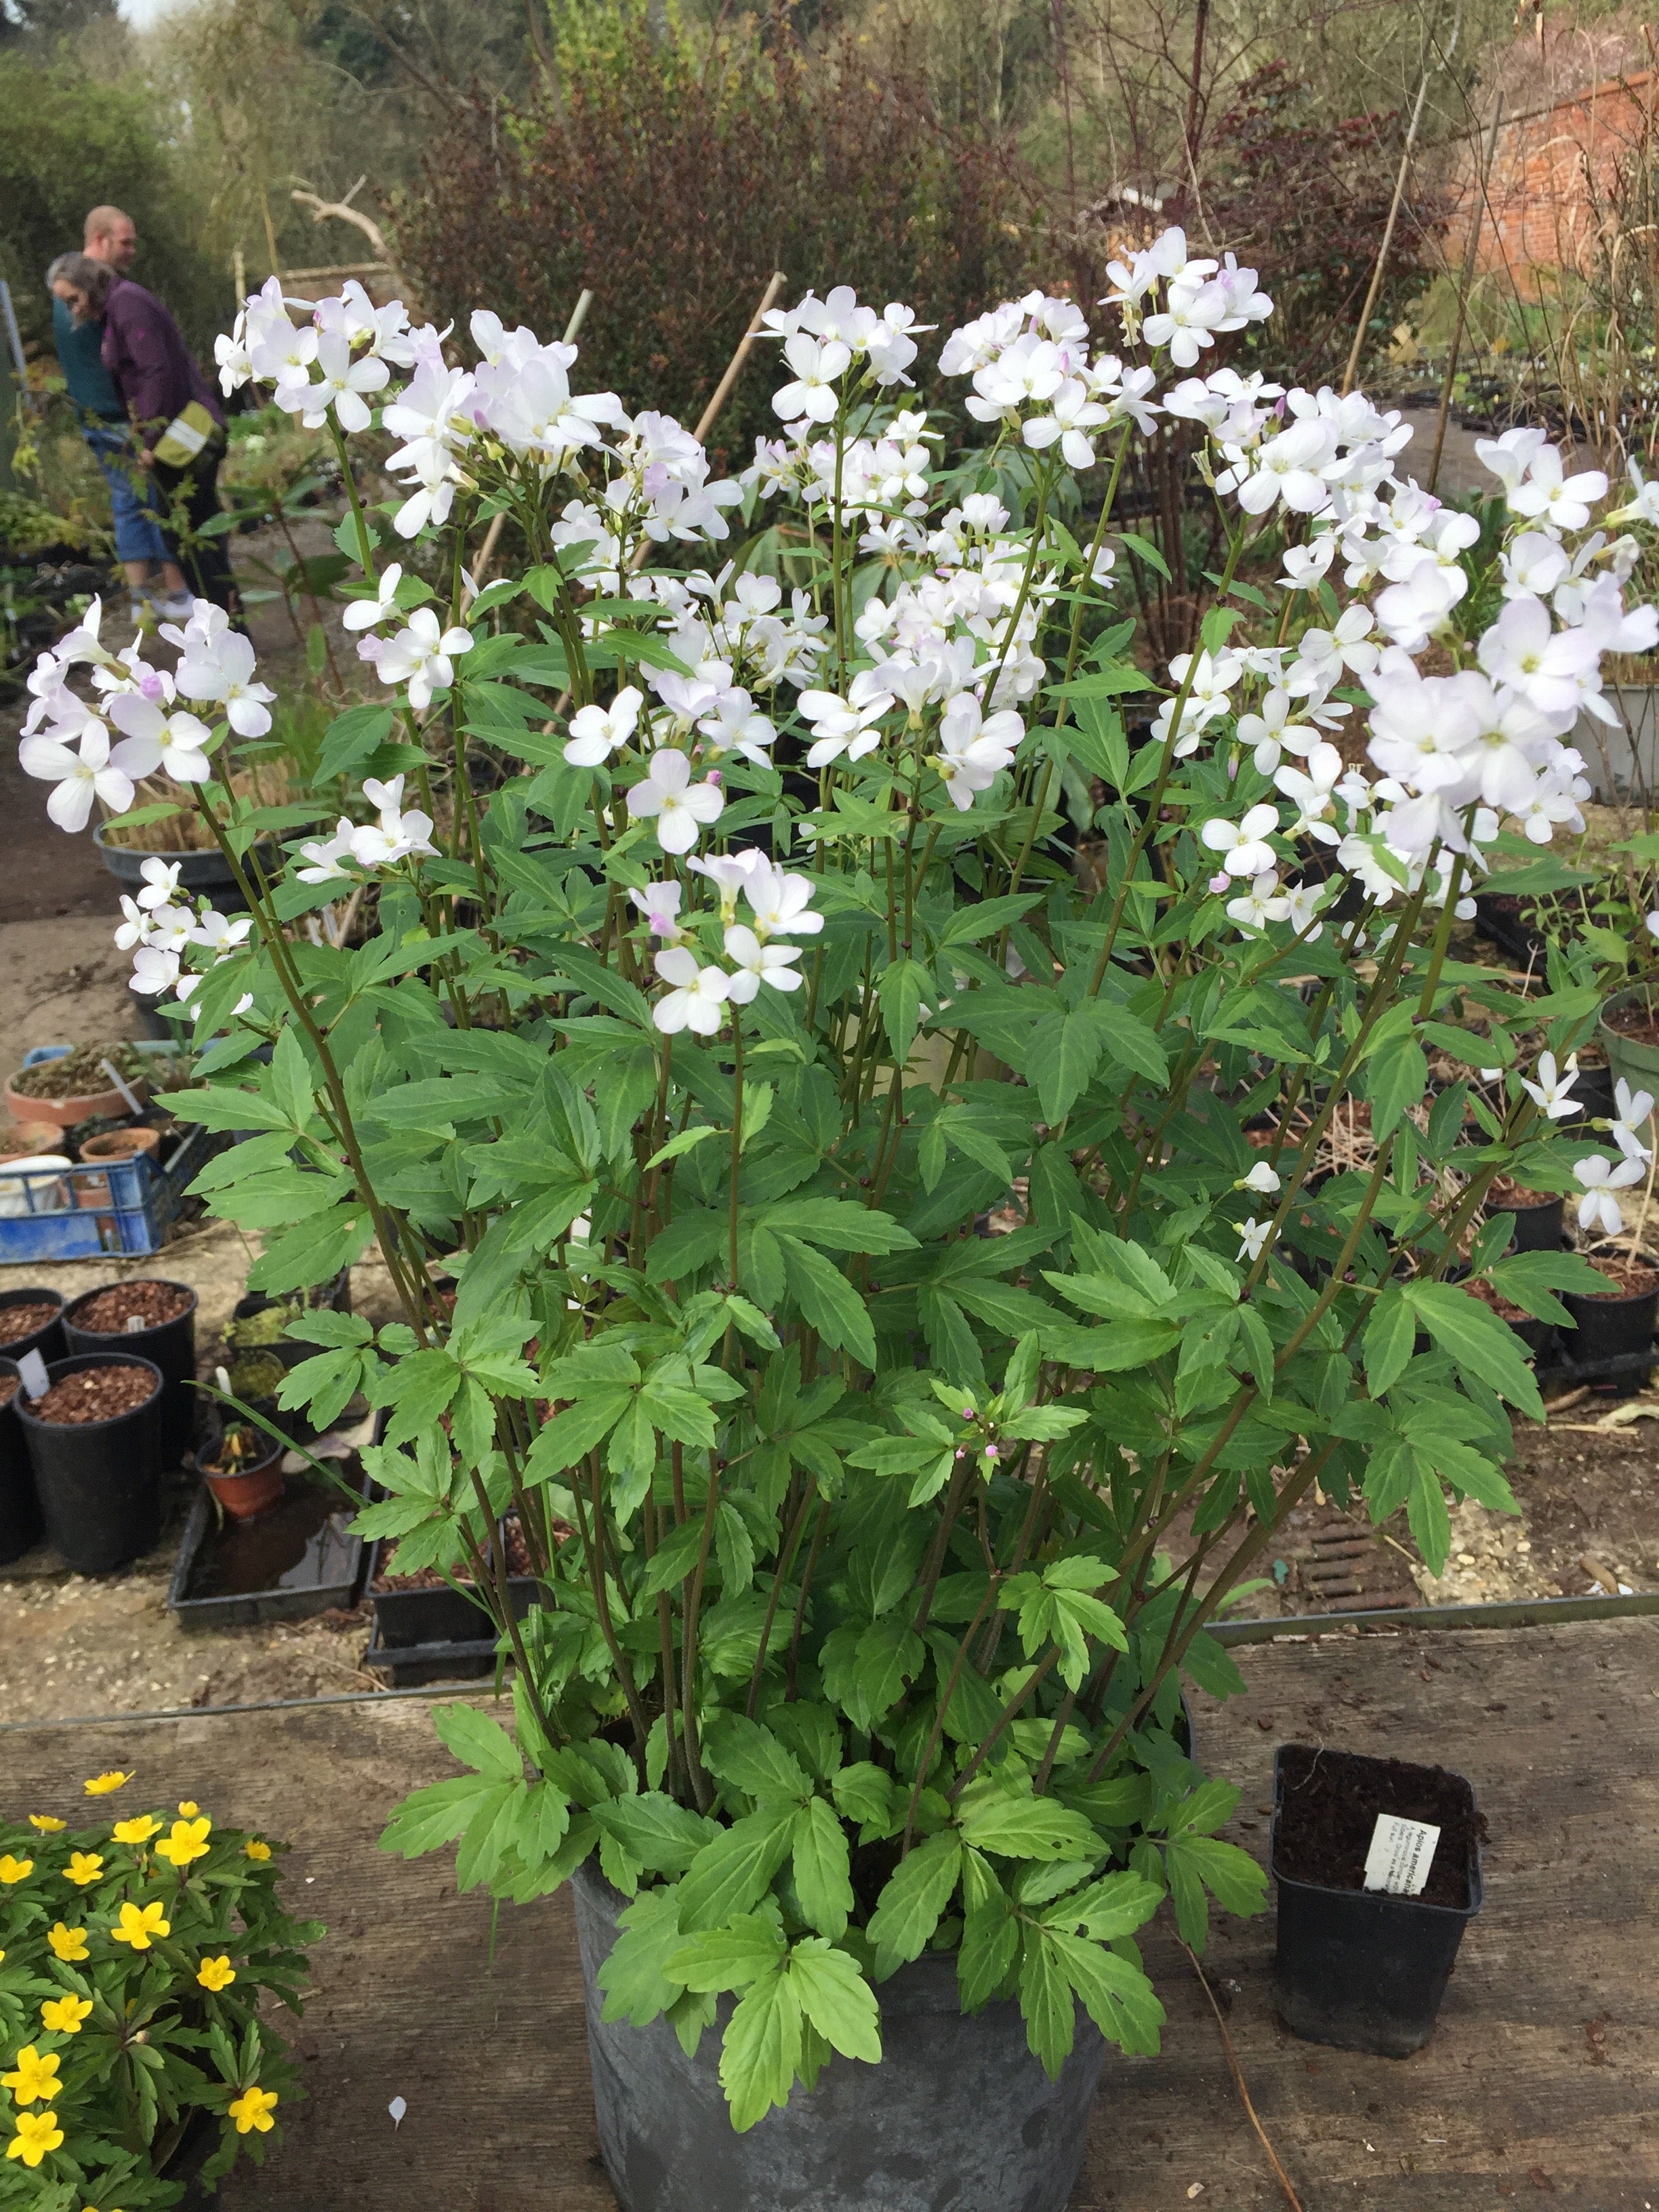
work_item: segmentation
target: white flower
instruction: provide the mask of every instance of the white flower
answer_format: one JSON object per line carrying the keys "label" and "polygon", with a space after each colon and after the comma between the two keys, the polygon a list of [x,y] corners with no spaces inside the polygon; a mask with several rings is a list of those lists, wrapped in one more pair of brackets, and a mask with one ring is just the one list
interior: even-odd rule
{"label": "white flower", "polygon": [[211,732],[196,716],[180,710],[167,715],[153,701],[138,693],[125,693],[112,699],[108,710],[110,720],[127,735],[128,744],[118,749],[125,763],[137,775],[148,775],[160,769],[177,782],[204,783],[211,778],[211,765],[204,748]]}
{"label": "white flower", "polygon": [[1625,1078],[1617,1080],[1615,1093],[1615,1116],[1609,1129],[1624,1157],[1646,1166],[1652,1159],[1651,1149],[1643,1141],[1641,1133],[1652,1118],[1655,1103],[1653,1095],[1643,1090],[1632,1096]]}
{"label": "white flower", "polygon": [[187,942],[214,952],[218,958],[224,957],[241,945],[252,928],[252,916],[245,915],[234,918],[210,908],[193,923]]}
{"label": "white flower", "polygon": [[365,869],[387,866],[415,854],[432,854],[435,849],[429,842],[433,823],[431,818],[422,811],[402,811],[402,798],[404,779],[402,774],[387,783],[365,778],[363,793],[380,811],[377,823],[354,827],[348,841],[352,855]]}
{"label": "white flower", "polygon": [[240,736],[254,738],[267,734],[272,726],[269,707],[277,696],[268,686],[252,680],[255,663],[254,647],[248,637],[227,629],[210,649],[189,650],[178,666],[176,683],[179,694],[188,699],[223,702],[231,728]]}
{"label": "white flower", "polygon": [[1508,493],[1508,504],[1515,513],[1546,520],[1556,527],[1569,531],[1584,528],[1590,520],[1589,502],[1604,497],[1608,489],[1607,475],[1599,471],[1587,471],[1566,478],[1559,449],[1547,444],[1533,458],[1528,479]]}
{"label": "white flower", "polygon": [[1275,1195],[1281,1188],[1281,1178],[1266,1161],[1258,1161],[1235,1188],[1249,1188],[1265,1195]]}
{"label": "white flower", "polygon": [[649,933],[675,946],[684,941],[678,918],[683,888],[678,881],[668,881],[629,890],[629,898],[645,919]]}
{"label": "white flower", "polygon": [[[1242,931],[1253,935],[1261,933],[1268,924],[1283,918],[1284,901],[1279,895],[1279,878],[1272,868],[1255,875],[1247,893],[1229,900],[1225,908],[1226,915]],[[1214,879],[1218,884],[1225,882],[1224,875]]]}
{"label": "white flower", "polygon": [[734,1003],[747,1004],[754,1000],[762,981],[781,990],[791,991],[800,988],[803,979],[792,965],[801,957],[800,946],[763,944],[752,929],[736,924],[724,932],[724,946],[726,957],[735,963],[737,972],[730,977],[729,995]]}
{"label": "white flower", "polygon": [[591,768],[603,764],[611,752],[628,744],[633,737],[643,702],[643,694],[631,684],[617,693],[609,709],[592,703],[580,709],[570,722],[571,736],[564,749],[564,759],[571,765]]}
{"label": "white flower", "polygon": [[685,946],[670,946],[654,955],[656,974],[673,988],[653,1007],[653,1023],[665,1034],[675,1034],[689,1028],[696,1035],[714,1036],[724,1021],[724,1005],[732,994],[732,979],[718,966],[700,966],[695,954]]}
{"label": "white flower", "polygon": [[880,745],[881,733],[875,726],[896,702],[893,693],[880,689],[875,673],[866,669],[854,676],[846,700],[830,691],[809,689],[800,693],[799,707],[816,740],[807,753],[806,766],[817,769],[826,765],[845,754],[851,762],[860,759]]}
{"label": "white flower", "polygon": [[1548,608],[1535,597],[1520,596],[1507,601],[1497,622],[1480,638],[1477,650],[1480,665],[1493,680],[1516,691],[1534,708],[1545,714],[1576,713],[1584,690],[1583,679],[1593,675],[1600,664],[1597,644],[1580,629],[1554,632]]}
{"label": "white flower", "polygon": [[743,892],[753,915],[757,933],[763,942],[771,936],[818,934],[823,927],[823,917],[809,908],[816,887],[812,878],[804,874],[782,871],[763,861],[751,873]]}
{"label": "white flower", "polygon": [[122,894],[119,902],[125,919],[121,926],[115,930],[113,940],[118,950],[131,951],[148,940],[151,926],[151,915],[131,898]]}
{"label": "white flower", "polygon": [[709,779],[691,784],[690,763],[685,754],[674,748],[659,748],[651,757],[647,776],[630,787],[627,796],[627,810],[635,819],[655,819],[657,841],[662,850],[677,854],[689,853],[698,842],[701,828],[712,824],[723,811],[724,796],[718,785]]}
{"label": "white flower", "polygon": [[1645,483],[1637,461],[1632,458],[1628,463],[1628,471],[1635,495],[1629,503],[1607,516],[1607,520],[1613,524],[1640,520],[1659,528],[1659,478]]}
{"label": "white flower", "polygon": [[1571,1096],[1571,1086],[1577,1079],[1577,1065],[1571,1062],[1565,1073],[1559,1073],[1554,1054],[1547,1051],[1541,1054],[1536,1065],[1537,1082],[1521,1077],[1522,1086],[1542,1113],[1552,1120],[1574,1117],[1581,1110],[1580,1103]]}
{"label": "white flower", "polygon": [[390,380],[386,362],[370,354],[353,362],[349,340],[338,333],[325,331],[318,337],[314,364],[319,381],[277,386],[276,404],[289,411],[303,410],[301,420],[307,428],[322,428],[331,406],[342,430],[355,434],[368,428],[372,413],[362,395],[383,389]]}
{"label": "white flower", "polygon": [[178,953],[154,945],[147,945],[138,948],[134,956],[134,971],[129,981],[129,989],[145,995],[156,995],[172,988],[179,980],[180,964]]}
{"label": "white flower", "polygon": [[340,863],[350,853],[354,825],[347,817],[339,818],[335,836],[325,842],[315,841],[301,845],[301,857],[312,864],[297,871],[299,881],[315,884],[348,876],[349,871]]}
{"label": "white flower", "polygon": [[739,854],[691,858],[687,861],[688,871],[704,876],[719,888],[722,923],[728,926],[734,921],[738,897],[747,887],[757,869],[770,867],[764,855],[757,848],[749,848]]}
{"label": "white flower", "polygon": [[1235,1224],[1241,1236],[1241,1243],[1236,1257],[1240,1263],[1247,1259],[1253,1262],[1260,1257],[1272,1231],[1272,1222],[1259,1222],[1253,1217],[1242,1224]]}
{"label": "white flower", "polygon": [[167,905],[175,895],[182,863],[165,863],[159,857],[152,855],[142,861],[140,872],[145,887],[137,894],[137,903],[141,908],[154,909]]}
{"label": "white flower", "polygon": [[1604,1155],[1594,1155],[1575,1164],[1573,1172],[1586,1192],[1579,1205],[1577,1218],[1580,1230],[1588,1230],[1599,1224],[1607,1237],[1617,1237],[1623,1230],[1623,1217],[1612,1193],[1641,1181],[1644,1170],[1641,1162],[1626,1157],[1614,1168]]}
{"label": "white flower", "polygon": [[57,826],[72,834],[86,828],[94,796],[118,814],[130,809],[135,794],[131,776],[149,772],[145,765],[134,765],[134,748],[127,742],[111,750],[108,735],[102,724],[93,720],[82,729],[76,750],[46,735],[23,738],[19,749],[19,762],[27,775],[56,784],[47,800],[46,811]]}
{"label": "white flower", "polygon": [[1535,458],[1547,442],[1547,432],[1540,428],[1517,428],[1506,432],[1495,441],[1476,441],[1475,452],[1485,468],[1498,477],[1507,493],[1516,490]]}
{"label": "white flower", "polygon": [[380,574],[376,586],[377,597],[356,599],[348,603],[341,617],[343,627],[350,631],[371,629],[398,616],[396,592],[403,574],[401,563],[390,563]]}
{"label": "white flower", "polygon": [[1204,823],[1200,834],[1205,845],[1219,854],[1218,867],[1230,878],[1255,877],[1273,867],[1275,857],[1272,846],[1264,841],[1279,827],[1276,807],[1263,804],[1250,808],[1237,826],[1217,817]]}
{"label": "white flower", "polygon": [[453,683],[453,657],[471,649],[473,641],[469,631],[458,627],[441,631],[434,611],[423,606],[412,612],[407,627],[387,641],[368,636],[359,643],[359,655],[374,663],[382,682],[392,687],[407,681],[410,706],[419,712],[429,705],[434,690],[449,688]]}
{"label": "white flower", "polygon": [[801,331],[786,340],[784,356],[796,379],[781,388],[773,395],[773,409],[786,422],[805,418],[818,423],[834,420],[840,403],[834,385],[850,366],[852,356],[848,346],[836,339],[819,340]]}
{"label": "white flower", "polygon": [[940,720],[940,750],[935,763],[953,804],[961,811],[969,810],[975,793],[989,788],[997,774],[1010,765],[1025,732],[1020,715],[1008,709],[983,717],[980,702],[969,692],[959,692],[948,702]]}

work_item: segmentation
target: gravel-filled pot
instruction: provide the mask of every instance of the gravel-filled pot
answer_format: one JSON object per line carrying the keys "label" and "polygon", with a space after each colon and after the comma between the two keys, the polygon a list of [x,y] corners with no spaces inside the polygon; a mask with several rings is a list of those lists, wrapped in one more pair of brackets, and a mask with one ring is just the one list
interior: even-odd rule
{"label": "gravel-filled pot", "polygon": [[1105,2041],[1079,2006],[1073,2047],[1054,2082],[1030,2051],[1018,2002],[992,2002],[973,2018],[962,2013],[955,1954],[926,1954],[884,1981],[879,1991],[883,2056],[878,2065],[834,2057],[810,2093],[798,2087],[787,2102],[743,2134],[734,2132],[719,2077],[720,2032],[732,2008],[728,1996],[690,2059],[665,2016],[643,2027],[603,2021],[597,1976],[613,1944],[625,1899],[586,1863],[571,1880],[582,1961],[589,2046],[602,2159],[623,2212],[1062,2212],[1082,2164],[1091,2102],[1104,2062]]}
{"label": "gravel-filled pot", "polygon": [[[101,1285],[79,1297],[64,1312],[64,1330],[69,1352],[131,1353],[154,1363],[163,1377],[160,1442],[166,1466],[179,1465],[191,1445],[197,1415],[195,1324],[198,1295],[190,1286],[158,1279],[134,1278],[118,1284]],[[146,1302],[173,1307],[163,1318],[148,1322],[142,1310],[134,1315],[143,1325],[130,1329],[126,1316],[106,1315],[96,1301],[141,1307]],[[170,1299],[155,1300],[157,1291],[174,1294]]]}
{"label": "gravel-filled pot", "polygon": [[34,1350],[48,1364],[64,1356],[67,1349],[62,1323],[64,1297],[58,1290],[44,1287],[27,1286],[0,1291],[0,1356],[18,1361]]}
{"label": "gravel-filled pot", "polygon": [[[141,1369],[154,1384],[147,1399],[109,1418],[88,1421],[45,1419],[36,1406],[19,1397],[18,1413],[27,1442],[34,1482],[49,1540],[74,1572],[102,1573],[124,1564],[156,1542],[161,1529],[161,1425],[162,1376],[155,1364],[128,1352],[76,1354],[47,1367],[52,1388],[95,1369]],[[48,1407],[51,1389],[38,1407]]]}
{"label": "gravel-filled pot", "polygon": [[21,1373],[15,1360],[0,1358],[0,1565],[11,1561],[30,1549],[41,1535],[43,1523],[30,1462],[27,1440],[15,1407],[21,1388]]}

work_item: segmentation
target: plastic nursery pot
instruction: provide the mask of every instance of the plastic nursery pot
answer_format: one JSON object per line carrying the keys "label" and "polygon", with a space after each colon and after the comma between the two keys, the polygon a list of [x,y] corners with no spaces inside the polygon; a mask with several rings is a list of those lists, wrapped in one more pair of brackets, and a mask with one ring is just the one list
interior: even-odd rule
{"label": "plastic nursery pot", "polygon": [[78,1147],[79,1158],[84,1164],[127,1160],[143,1154],[155,1158],[159,1153],[162,1133],[156,1127],[129,1127],[90,1138]]}
{"label": "plastic nursery pot", "polygon": [[[285,1486],[281,1463],[287,1448],[286,1439],[268,1437],[263,1431],[256,1431],[256,1456],[222,1470],[217,1463],[224,1447],[227,1431],[222,1426],[215,1438],[198,1453],[198,1462],[213,1496],[230,1521],[251,1521],[269,1510],[283,1496]],[[246,1425],[232,1425],[239,1430]]]}
{"label": "plastic nursery pot", "polygon": [[70,1567],[77,1573],[101,1573],[120,1565],[154,1545],[160,1534],[163,1376],[155,1363],[130,1352],[76,1353],[47,1367],[49,1384],[97,1369],[130,1367],[144,1370],[155,1386],[144,1402],[107,1419],[79,1422],[42,1419],[21,1395],[16,1409],[27,1442],[32,1471],[48,1538]]}
{"label": "plastic nursery pot", "polygon": [[1490,1189],[1484,1208],[1486,1218],[1506,1212],[1514,1217],[1515,1229],[1510,1249],[1517,1252],[1560,1250],[1564,1226],[1565,1198],[1528,1190],[1507,1182],[1498,1182]]}
{"label": "plastic nursery pot", "polygon": [[927,1953],[881,1985],[883,2059],[875,2065],[836,2058],[810,2094],[800,2090],[743,2135],[733,2131],[718,2075],[721,2035],[733,2005],[726,1996],[690,2058],[665,2017],[641,2028],[603,2020],[596,1977],[614,1942],[624,1898],[586,1863],[572,1877],[599,2140],[604,2165],[623,2212],[904,2212],[946,2204],[968,2212],[1062,2212],[1081,2166],[1089,2111],[1105,2056],[1103,2038],[1079,2007],[1074,2047],[1054,2083],[1029,2049],[1018,2003],[994,2001],[971,2019],[960,2011],[955,1955]]}
{"label": "plastic nursery pot", "polygon": [[1500,1295],[1489,1283],[1468,1285],[1471,1295],[1486,1304],[1504,1320],[1530,1353],[1536,1354],[1542,1351],[1553,1333],[1551,1322],[1530,1315]]}
{"label": "plastic nursery pot", "polygon": [[[191,1445],[197,1411],[195,1330],[197,1294],[190,1286],[152,1278],[131,1278],[121,1283],[103,1285],[84,1294],[64,1310],[64,1333],[69,1352],[131,1352],[153,1362],[161,1372],[165,1384],[161,1411],[161,1446],[167,1466],[178,1466]],[[122,1320],[112,1328],[88,1327],[83,1317],[94,1301],[111,1292],[135,1292],[156,1284],[188,1301],[179,1311],[163,1321],[130,1330]]]}
{"label": "plastic nursery pot", "polygon": [[1659,1257],[1647,1252],[1631,1256],[1600,1244],[1589,1249],[1583,1255],[1603,1272],[1617,1267],[1620,1273],[1609,1281],[1609,1295],[1601,1297],[1563,1292],[1563,1301],[1577,1324],[1577,1334],[1565,1340],[1571,1358],[1581,1368],[1598,1360],[1644,1352],[1651,1347],[1659,1316]]}
{"label": "plastic nursery pot", "polygon": [[[59,1098],[30,1096],[17,1091],[9,1079],[3,1091],[3,1104],[14,1121],[20,1123],[53,1123],[64,1129],[96,1116],[113,1119],[129,1115],[131,1109],[127,1100],[119,1091],[107,1085],[94,1092]],[[138,1074],[128,1080],[128,1089],[143,1103],[149,1096],[149,1079]]]}
{"label": "plastic nursery pot", "polygon": [[[67,1354],[62,1322],[64,1300],[62,1292],[46,1287],[27,1286],[0,1291],[0,1357],[17,1361],[33,1350],[48,1364]],[[40,1309],[49,1309],[49,1314],[40,1314]]]}
{"label": "plastic nursery pot", "polygon": [[[1623,1078],[1633,1091],[1644,1089],[1659,1094],[1659,1004],[1650,1013],[1646,993],[1638,988],[1613,995],[1603,1006],[1597,1035],[1607,1054],[1612,1081]],[[1621,1015],[1632,1024],[1628,1028],[1619,1025]]]}
{"label": "plastic nursery pot", "polygon": [[[125,889],[134,893],[143,886],[143,865],[152,859],[179,866],[179,890],[191,898],[205,893],[214,908],[227,914],[245,911],[246,903],[228,862],[216,848],[153,852],[107,843],[101,825],[94,830],[94,842],[104,866]],[[278,855],[270,842],[263,841],[258,848],[260,862],[268,871]],[[176,1029],[162,1033],[178,1035]]]}
{"label": "plastic nursery pot", "polygon": [[245,1295],[234,1306],[228,1336],[231,1349],[239,1354],[257,1352],[271,1356],[286,1370],[319,1355],[323,1346],[289,1337],[285,1333],[289,1320],[297,1318],[301,1311],[350,1311],[349,1273],[344,1269],[319,1290],[288,1298],[273,1298],[259,1292]]}
{"label": "plastic nursery pot", "polygon": [[[1405,2057],[1429,2041],[1467,1924],[1483,1904],[1480,1845],[1486,1830],[1468,1780],[1442,1769],[1291,1744],[1276,1751],[1271,1869],[1279,1888],[1275,2000],[1285,2023],[1301,2039],[1387,2057]],[[1390,1812],[1429,1821],[1442,1830],[1425,1894],[1414,1896],[1364,1889],[1364,1863],[1377,1814]],[[1329,1879],[1300,1880],[1292,1869],[1309,1863],[1310,1843]],[[1316,1790],[1323,1801],[1302,1797]]]}
{"label": "plastic nursery pot", "polygon": [[38,1540],[44,1527],[31,1467],[27,1440],[15,1404],[21,1390],[21,1373],[15,1360],[0,1357],[0,1565],[14,1560],[30,1549]]}

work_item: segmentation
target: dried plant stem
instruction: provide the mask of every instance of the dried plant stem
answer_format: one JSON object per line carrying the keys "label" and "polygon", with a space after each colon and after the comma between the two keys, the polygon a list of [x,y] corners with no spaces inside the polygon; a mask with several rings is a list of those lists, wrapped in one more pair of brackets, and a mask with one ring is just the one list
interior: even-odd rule
{"label": "dried plant stem", "polygon": [[1380,291],[1402,200],[1431,74],[1426,67],[1423,72],[1401,155],[1390,206],[1363,307],[1359,315],[1341,386],[1344,396],[1353,388],[1370,319]]}
{"label": "dried plant stem", "polygon": [[1498,94],[1481,168],[1458,290],[1455,325],[1441,394],[1435,442],[1427,489],[1432,494],[1437,484],[1464,327],[1489,179],[1503,116],[1503,98]]}
{"label": "dried plant stem", "polygon": [[1236,2089],[1251,2124],[1266,2153],[1291,2212],[1304,2212],[1302,2203],[1283,2166],[1254,2106],[1224,2017],[1196,1954],[1183,1942],[1181,1947],[1185,1952],[1212,2007]]}

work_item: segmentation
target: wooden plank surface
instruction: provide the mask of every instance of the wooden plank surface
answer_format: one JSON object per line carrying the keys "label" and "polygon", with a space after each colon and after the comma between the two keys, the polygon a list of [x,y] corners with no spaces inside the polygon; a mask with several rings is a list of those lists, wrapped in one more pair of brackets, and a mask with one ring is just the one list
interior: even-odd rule
{"label": "wooden plank surface", "polygon": [[[1223,1709],[1200,1700],[1200,1747],[1208,1765],[1243,1785],[1237,1838],[1263,1856],[1273,1747],[1294,1739],[1444,1763],[1472,1778],[1492,1826],[1485,1911],[1472,1925],[1431,2045],[1406,2062],[1365,2058],[1297,2042],[1275,2025],[1271,2002],[1273,1919],[1221,1924],[1208,1959],[1216,1979],[1237,1984],[1230,2021],[1255,2101],[1310,2212],[1493,2212],[1508,2201],[1589,2212],[1659,2212],[1659,1624],[1640,1621],[1529,1631],[1387,1636],[1255,1647],[1237,1654],[1250,1692]],[[7,1812],[73,1811],[82,1777],[117,1764],[137,1767],[145,1804],[193,1796],[218,1819],[289,1837],[295,1901],[331,1927],[316,1954],[317,1990],[298,2033],[310,2094],[263,2175],[245,2167],[216,2201],[234,2212],[614,2212],[596,2153],[574,1934],[565,1900],[501,1911],[492,1966],[489,1900],[458,1895],[441,1858],[407,1864],[374,1848],[384,1819],[406,1788],[452,1771],[418,1700],[330,1710],[23,1731],[1,1743]],[[1108,2063],[1073,2212],[1240,2212],[1283,2203],[1237,2101],[1207,2005],[1165,1929],[1147,1943],[1148,1962],[1171,2016],[1161,2057]],[[400,2094],[410,2109],[395,2133],[386,2107]]]}

